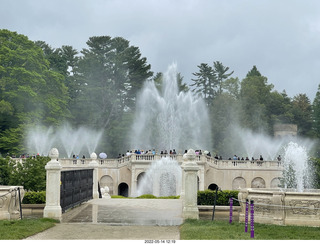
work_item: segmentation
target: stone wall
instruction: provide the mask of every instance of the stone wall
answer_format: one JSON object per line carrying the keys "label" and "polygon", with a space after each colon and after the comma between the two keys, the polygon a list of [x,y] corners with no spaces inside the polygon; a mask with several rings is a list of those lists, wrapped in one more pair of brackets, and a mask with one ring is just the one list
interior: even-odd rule
{"label": "stone wall", "polygon": [[245,221],[245,203],[246,199],[254,201],[254,221],[260,223],[283,225],[313,226],[320,226],[320,192],[286,192],[279,189],[242,189],[240,192],[238,197],[241,205],[241,212],[239,218],[240,223]]}

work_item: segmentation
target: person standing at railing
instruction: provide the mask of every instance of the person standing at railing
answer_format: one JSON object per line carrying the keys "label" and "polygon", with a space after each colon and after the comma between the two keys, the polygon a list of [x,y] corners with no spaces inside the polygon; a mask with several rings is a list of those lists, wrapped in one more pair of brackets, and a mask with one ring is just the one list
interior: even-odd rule
{"label": "person standing at railing", "polygon": [[282,165],[281,164],[281,157],[280,154],[277,158],[278,162],[278,166]]}

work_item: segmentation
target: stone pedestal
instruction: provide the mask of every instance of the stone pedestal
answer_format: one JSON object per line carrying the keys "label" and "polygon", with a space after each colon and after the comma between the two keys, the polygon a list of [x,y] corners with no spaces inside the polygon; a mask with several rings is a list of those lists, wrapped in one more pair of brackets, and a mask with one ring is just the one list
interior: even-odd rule
{"label": "stone pedestal", "polygon": [[199,168],[195,160],[196,159],[196,155],[194,150],[193,149],[189,149],[187,153],[184,156],[184,162],[181,167],[182,167],[183,172],[182,185],[182,190],[183,212],[183,218],[185,219],[189,218],[194,219],[199,219],[199,211],[197,205],[197,173],[199,169]]}
{"label": "stone pedestal", "polygon": [[93,168],[93,199],[97,199],[99,198],[98,185],[98,168],[99,164],[97,160],[97,156],[96,153],[93,152],[90,156],[92,160],[89,164],[89,167],[92,168]]}
{"label": "stone pedestal", "polygon": [[44,217],[49,218],[57,219],[57,220],[61,221],[62,215],[62,210],[60,204],[60,195],[61,173],[61,169],[62,167],[58,160],[59,153],[57,149],[55,148],[54,148],[50,150],[49,157],[51,158],[51,162],[50,160],[45,167],[46,171],[46,205],[44,209]]}

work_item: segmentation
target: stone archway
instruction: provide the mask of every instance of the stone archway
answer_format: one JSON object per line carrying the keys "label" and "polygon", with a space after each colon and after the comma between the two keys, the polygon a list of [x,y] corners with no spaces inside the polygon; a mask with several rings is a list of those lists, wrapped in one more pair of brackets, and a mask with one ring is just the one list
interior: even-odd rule
{"label": "stone archway", "polygon": [[264,179],[260,177],[257,177],[253,179],[251,183],[251,188],[266,188],[265,180]]}
{"label": "stone archway", "polygon": [[129,193],[129,188],[127,183],[122,182],[122,183],[119,184],[118,189],[118,195],[125,196],[123,197],[128,197]]}
{"label": "stone archway", "polygon": [[232,190],[238,190],[240,187],[240,189],[242,188],[246,188],[246,182],[244,178],[242,177],[237,177],[233,180],[232,185]]}
{"label": "stone archway", "polygon": [[137,192],[141,193],[142,194],[153,194],[153,183],[152,178],[151,180],[149,176],[148,178],[145,172],[141,172],[137,177]]}
{"label": "stone archway", "polygon": [[270,187],[273,188],[281,188],[281,179],[282,178],[278,177],[273,179],[272,180],[270,184]]}
{"label": "stone archway", "polygon": [[114,195],[114,185],[112,177],[108,175],[105,175],[101,177],[100,180],[100,188],[102,188],[106,186],[108,186],[109,190],[109,194],[112,195]]}

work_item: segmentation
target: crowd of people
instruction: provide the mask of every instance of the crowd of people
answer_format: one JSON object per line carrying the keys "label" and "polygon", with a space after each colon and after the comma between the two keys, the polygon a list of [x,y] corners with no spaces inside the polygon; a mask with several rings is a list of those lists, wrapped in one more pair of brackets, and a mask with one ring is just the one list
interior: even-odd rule
{"label": "crowd of people", "polygon": [[[134,155],[132,154],[141,155],[145,154],[148,155],[154,155],[158,154],[163,155],[176,155],[177,153],[178,152],[174,149],[168,150],[162,150],[158,153],[159,152],[154,149],[150,150],[142,150],[139,149],[135,150],[126,150],[128,151],[124,154],[118,154],[118,158],[121,158],[127,156]],[[211,157],[211,153],[206,151],[205,153],[202,152],[202,150],[195,150],[196,155],[202,155],[204,154],[208,156]],[[187,153],[188,150],[185,150],[184,153]]]}

